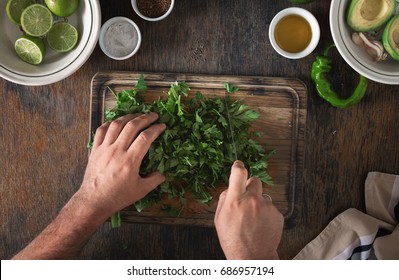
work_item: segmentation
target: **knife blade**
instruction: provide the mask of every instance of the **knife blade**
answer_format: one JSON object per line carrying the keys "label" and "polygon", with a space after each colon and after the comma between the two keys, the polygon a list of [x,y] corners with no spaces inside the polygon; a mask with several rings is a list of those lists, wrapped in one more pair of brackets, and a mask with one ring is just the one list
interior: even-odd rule
{"label": "knife blade", "polygon": [[229,113],[229,108],[227,100],[227,92],[226,90],[224,94],[225,108],[227,113],[229,129],[230,129],[230,134],[232,142],[233,150],[235,156],[235,160],[238,160],[237,151],[235,140],[234,133],[231,120],[230,111]]}

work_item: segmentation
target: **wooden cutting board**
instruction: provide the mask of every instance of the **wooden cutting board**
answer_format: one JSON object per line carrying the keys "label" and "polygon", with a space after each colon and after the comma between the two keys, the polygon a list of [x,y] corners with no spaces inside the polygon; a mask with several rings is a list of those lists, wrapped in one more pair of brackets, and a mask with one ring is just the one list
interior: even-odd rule
{"label": "wooden cutting board", "polygon": [[[146,100],[153,100],[165,94],[174,81],[185,81],[191,89],[190,94],[200,91],[206,96],[224,96],[223,82],[229,82],[240,89],[239,93],[234,93],[234,97],[239,99],[253,110],[259,113],[260,117],[254,124],[254,129],[261,133],[261,138],[257,139],[264,147],[266,151],[276,150],[275,155],[269,160],[269,173],[273,178],[274,186],[263,185],[264,191],[273,198],[273,202],[286,218],[286,224],[292,224],[298,204],[297,196],[302,187],[303,160],[307,106],[306,86],[298,79],[255,76],[225,76],[158,73],[143,73],[148,89],[146,96]],[[121,212],[123,221],[130,222],[198,225],[205,226],[213,226],[213,220],[218,196],[227,186],[219,186],[215,191],[212,202],[208,205],[204,205],[190,199],[178,218],[171,216],[157,206],[139,213],[131,206]],[[141,73],[125,72],[100,72],[93,77],[91,87],[91,114],[90,135],[104,120],[105,109],[114,107],[116,103],[112,92],[118,92],[124,89],[130,89],[135,83]]]}

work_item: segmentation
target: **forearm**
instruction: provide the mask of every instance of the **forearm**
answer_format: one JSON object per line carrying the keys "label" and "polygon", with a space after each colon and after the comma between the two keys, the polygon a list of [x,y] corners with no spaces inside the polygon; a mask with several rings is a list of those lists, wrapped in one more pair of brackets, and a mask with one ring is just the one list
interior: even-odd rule
{"label": "forearm", "polygon": [[23,250],[13,257],[13,259],[69,259],[75,256],[95,231],[99,227],[103,224],[107,217],[106,215],[95,211],[96,207],[88,204],[85,195],[78,191],[64,207],[53,222]]}
{"label": "forearm", "polygon": [[115,212],[132,204],[142,198],[164,181],[165,177],[159,172],[150,173],[145,177],[141,177],[139,173],[141,163],[150,148],[151,143],[167,128],[164,124],[152,124],[158,119],[158,115],[154,113],[145,114],[127,115],[114,121],[105,123],[96,130],[95,137],[82,185],[78,191],[65,206],[53,222],[36,238],[24,249],[13,258],[16,259],[67,259],[75,256],[94,232],[103,224],[105,220]]}

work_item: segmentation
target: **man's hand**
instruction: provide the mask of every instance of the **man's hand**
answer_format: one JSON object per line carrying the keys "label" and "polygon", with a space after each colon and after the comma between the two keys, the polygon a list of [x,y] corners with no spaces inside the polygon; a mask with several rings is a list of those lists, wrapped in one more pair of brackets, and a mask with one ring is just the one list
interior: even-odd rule
{"label": "man's hand", "polygon": [[165,180],[164,176],[157,171],[144,178],[139,175],[140,166],[144,157],[148,151],[152,143],[167,127],[163,124],[151,124],[158,119],[157,113],[150,113],[146,115],[141,114],[137,115],[127,115],[111,122],[108,122],[99,127],[96,132],[92,150],[82,185],[79,191],[81,195],[86,196],[90,204],[97,209],[98,214],[102,214],[107,218],[115,212],[132,204],[142,198]]}
{"label": "man's hand", "polygon": [[145,178],[140,177],[139,171],[142,160],[148,151],[152,142],[165,130],[165,124],[151,124],[159,118],[154,112],[147,115],[128,115],[111,122],[107,122],[97,129],[92,150],[82,185],[79,189],[63,208],[53,222],[23,250],[13,257],[16,259],[61,259],[72,258],[82,247],[86,241],[105,220],[115,212],[139,200],[165,180],[164,176],[158,172],[151,174]]}
{"label": "man's hand", "polygon": [[281,239],[284,218],[271,202],[269,198],[262,196],[262,185],[259,179],[253,177],[248,180],[248,173],[244,165],[241,161],[236,161],[232,166],[228,190],[227,188],[220,196],[215,216],[215,224],[221,246],[227,259],[278,259],[277,249]]}

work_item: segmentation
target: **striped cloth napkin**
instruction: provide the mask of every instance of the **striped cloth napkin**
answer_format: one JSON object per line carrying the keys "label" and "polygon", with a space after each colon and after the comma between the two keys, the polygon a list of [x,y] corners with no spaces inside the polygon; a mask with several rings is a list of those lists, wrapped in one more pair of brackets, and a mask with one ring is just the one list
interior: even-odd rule
{"label": "striped cloth napkin", "polygon": [[399,259],[399,175],[395,175],[377,172],[369,172],[365,184],[365,191],[366,213],[353,208],[347,210],[339,215],[329,223],[325,229],[313,240],[302,249],[294,259],[309,259],[313,260],[324,259],[353,259],[357,260],[364,259]]}

